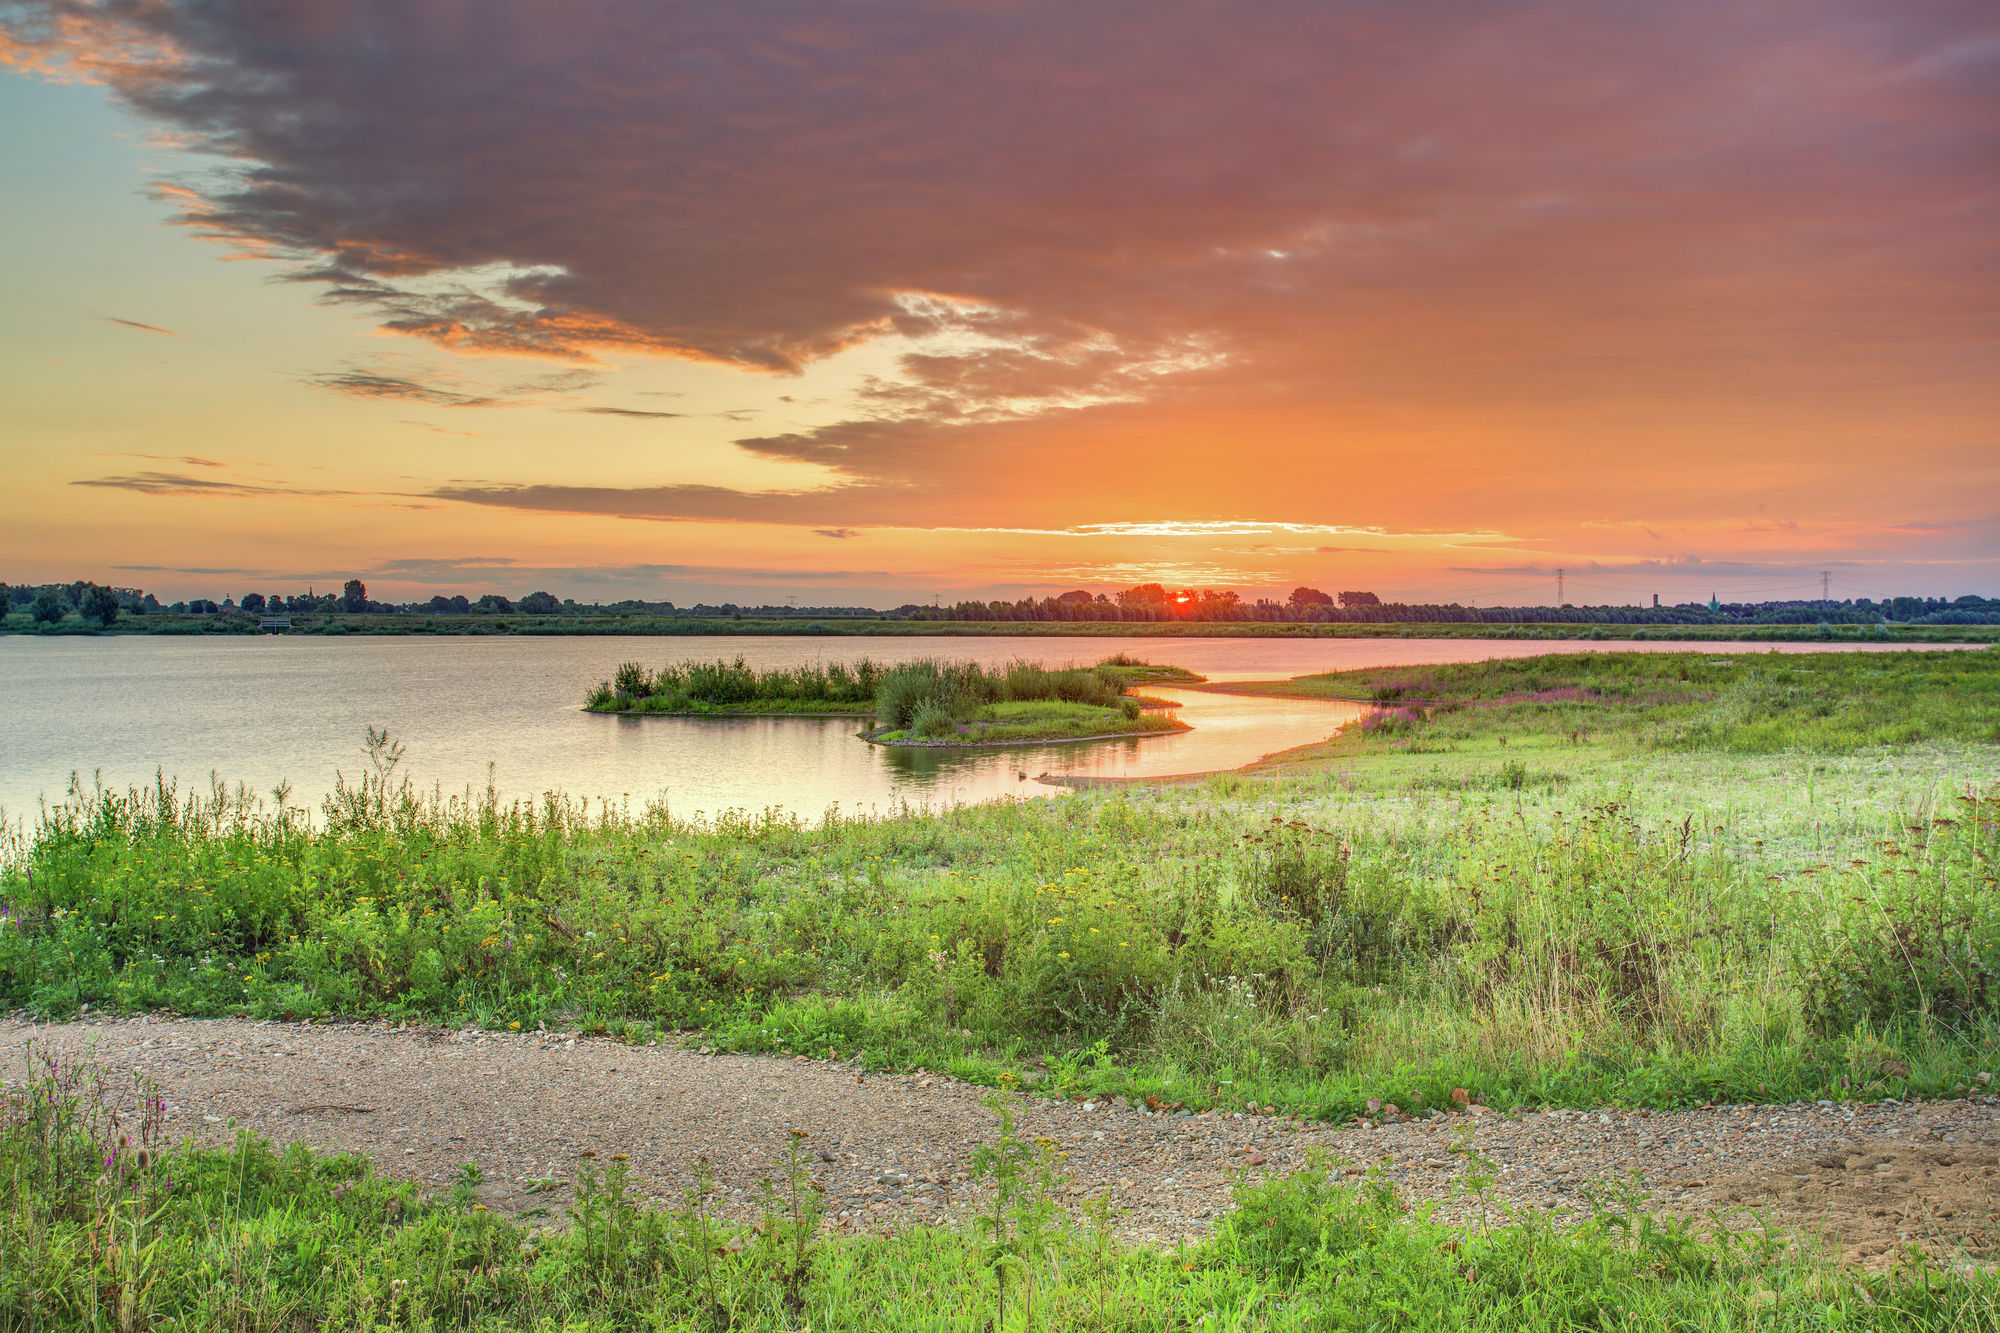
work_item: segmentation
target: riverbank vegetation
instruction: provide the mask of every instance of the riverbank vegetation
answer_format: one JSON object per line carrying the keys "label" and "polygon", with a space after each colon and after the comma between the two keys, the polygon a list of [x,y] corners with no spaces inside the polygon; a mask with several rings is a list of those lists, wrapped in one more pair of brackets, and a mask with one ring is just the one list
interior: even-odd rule
{"label": "riverbank vegetation", "polygon": [[[571,1026],[651,1040],[687,1032],[724,1049],[837,1055],[883,1065],[924,1065],[976,1080],[1348,1117],[1374,1097],[1427,1108],[1464,1086],[1491,1105],[1641,1103],[1951,1092],[2000,1063],[2000,767],[1988,710],[2000,654],[1711,663],[1703,657],[1598,660],[1599,682],[1522,690],[1521,662],[1454,668],[1450,688],[1488,703],[1360,730],[1270,779],[1217,779],[811,826],[773,814],[692,825],[653,809],[424,797],[385,770],[340,786],[316,819],[235,793],[85,793],[16,838],[0,870],[0,1001],[41,1013],[151,1009],[306,1018],[369,1014],[499,1026]],[[1853,725],[1826,683],[1897,672],[1920,734]],[[1709,695],[1667,704],[1605,688],[1619,672],[1661,672],[1676,687]],[[1478,744],[1442,733],[1488,715],[1514,719]],[[1780,688],[1769,670],[1814,672],[1814,687]]]}
{"label": "riverbank vegetation", "polygon": [[864,657],[853,663],[818,663],[758,670],[739,658],[732,661],[687,661],[666,665],[654,671],[637,662],[622,663],[612,678],[594,689],[585,703],[589,711],[642,714],[751,714],[768,713],[873,716],[875,696],[892,668]]}
{"label": "riverbank vegetation", "polygon": [[1153,665],[1120,653],[1091,668],[1051,669],[1023,661],[992,669],[934,658],[890,666],[870,660],[758,670],[742,661],[687,661],[652,670],[630,661],[592,691],[585,704],[589,711],[630,715],[807,715],[872,717],[876,722],[867,737],[882,744],[966,745],[1071,740],[1182,729],[1162,708],[1145,709],[1146,700],[1127,695],[1128,688],[1149,683],[1198,683],[1202,678],[1177,667]]}
{"label": "riverbank vegetation", "polygon": [[1109,1198],[1068,1211],[1058,1145],[1017,1136],[1006,1116],[974,1159],[984,1192],[977,1220],[861,1233],[826,1228],[814,1183],[815,1145],[797,1135],[771,1147],[770,1179],[753,1225],[718,1218],[701,1176],[677,1206],[645,1207],[619,1153],[602,1165],[579,1158],[573,1199],[556,1225],[535,1227],[479,1204],[481,1170],[471,1159],[452,1185],[429,1192],[375,1175],[363,1159],[273,1147],[245,1131],[222,1149],[161,1144],[153,1090],[112,1090],[91,1066],[35,1061],[0,1103],[0,1179],[11,1185],[0,1212],[0,1325],[24,1329],[468,1329],[1006,1329],[1393,1328],[1404,1333],[1598,1328],[1989,1329],[2000,1316],[2000,1280],[1973,1267],[1933,1268],[1913,1259],[1879,1275],[1845,1271],[1757,1231],[1704,1233],[1614,1191],[1573,1224],[1481,1206],[1489,1225],[1447,1224],[1426,1205],[1408,1209],[1386,1179],[1330,1184],[1326,1167],[1236,1186],[1237,1207],[1206,1241],[1171,1251],[1125,1246],[1112,1236]]}
{"label": "riverbank vegetation", "polygon": [[1180,668],[1146,663],[1121,654],[1090,668],[1051,669],[1021,660],[990,671],[975,663],[924,659],[898,666],[884,677],[875,702],[876,727],[866,734],[869,740],[886,745],[933,744],[962,745],[1074,740],[1119,735],[1139,735],[1185,729],[1164,707],[1145,708],[1146,700],[1126,693],[1133,687],[1147,684],[1199,682],[1202,678]]}
{"label": "riverbank vegetation", "polygon": [[1633,751],[1841,752],[1933,742],[2000,744],[2000,652],[1988,651],[1798,655],[1736,651],[1702,654],[1591,653],[1445,665],[1372,669],[1212,687],[1226,692],[1267,696],[1345,699],[1375,704],[1384,710],[1341,737],[1287,756],[1293,760],[1383,751],[1433,754],[1510,753],[1518,758],[1532,749],[1575,748],[1592,739]]}

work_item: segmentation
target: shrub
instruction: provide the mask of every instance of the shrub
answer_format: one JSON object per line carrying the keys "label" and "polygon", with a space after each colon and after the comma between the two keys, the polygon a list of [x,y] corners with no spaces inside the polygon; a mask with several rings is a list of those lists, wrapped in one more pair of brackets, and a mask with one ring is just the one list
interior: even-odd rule
{"label": "shrub", "polygon": [[620,665],[615,672],[613,683],[616,693],[624,698],[639,699],[648,697],[654,693],[654,677],[641,663],[628,661]]}
{"label": "shrub", "polygon": [[954,733],[958,725],[951,711],[935,699],[926,699],[917,706],[911,716],[910,729],[918,735],[930,739],[939,739]]}

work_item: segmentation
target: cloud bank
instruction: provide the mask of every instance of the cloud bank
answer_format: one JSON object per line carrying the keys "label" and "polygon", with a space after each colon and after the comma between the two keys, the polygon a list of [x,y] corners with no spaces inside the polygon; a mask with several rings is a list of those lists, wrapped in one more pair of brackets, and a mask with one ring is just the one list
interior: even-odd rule
{"label": "cloud bank", "polygon": [[[1959,490],[1994,484],[2000,373],[2000,12],[1987,0],[1690,0],[1670,5],[1413,0],[1390,6],[1291,0],[1227,7],[1187,0],[782,0],[737,4],[433,0],[17,0],[0,8],[6,61],[105,82],[134,110],[221,165],[163,188],[191,229],[285,264],[289,279],[439,348],[605,367],[611,357],[656,353],[784,375],[875,340],[901,339],[893,367],[856,388],[846,421],[741,439],[751,455],[831,470],[837,484],[766,495],[672,482],[601,488],[520,479],[433,488],[434,498],[517,510],[664,519],[747,518],[837,531],[924,513],[929,522],[1063,527],[1121,515],[1523,530],[1561,515],[1622,520],[1644,490],[1648,514],[1704,513],[1721,493],[1795,488],[1808,508],[1895,503],[1899,520],[1924,521],[1923,469],[1970,458]],[[446,408],[486,406],[510,395],[359,368],[318,377],[326,390]],[[99,484],[185,495],[200,482],[137,473]],[[635,408],[574,406],[595,415],[664,418]]]}

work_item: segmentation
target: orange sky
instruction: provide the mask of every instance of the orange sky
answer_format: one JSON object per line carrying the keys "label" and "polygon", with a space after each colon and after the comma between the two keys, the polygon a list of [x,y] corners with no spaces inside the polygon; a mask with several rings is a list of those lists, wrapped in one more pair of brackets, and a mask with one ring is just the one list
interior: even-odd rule
{"label": "orange sky", "polygon": [[0,292],[2,578],[100,578],[180,596],[286,591],[359,573],[380,597],[453,592],[869,604],[1169,581],[1281,594],[1298,582],[1420,600],[1547,602],[1561,566],[1573,601],[1815,596],[1823,568],[1844,596],[2000,591],[2000,16],[1987,3],[1327,4],[778,3],[734,6],[418,3],[182,6],[166,0],[36,0],[0,17],[8,267]]}

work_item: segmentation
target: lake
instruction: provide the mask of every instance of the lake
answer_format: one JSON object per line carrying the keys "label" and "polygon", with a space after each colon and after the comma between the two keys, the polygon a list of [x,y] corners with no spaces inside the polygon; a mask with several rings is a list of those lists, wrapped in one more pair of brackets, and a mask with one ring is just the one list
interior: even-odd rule
{"label": "lake", "polygon": [[[551,792],[640,804],[661,799],[678,815],[780,809],[815,821],[831,807],[852,814],[1062,792],[1035,776],[1144,777],[1235,768],[1279,750],[1323,739],[1365,711],[1347,703],[1242,698],[1193,690],[1147,689],[1178,700],[1192,732],[1157,738],[957,752],[886,750],[858,740],[856,719],[623,719],[582,713],[584,693],[622,662],[741,656],[757,668],[869,657],[884,662],[939,655],[997,665],[1019,657],[1054,666],[1091,663],[1117,651],[1184,666],[1218,681],[1287,677],[1316,671],[1590,651],[1604,646],[1584,641],[1003,638],[579,638],[51,637],[0,635],[0,816],[30,825],[41,803],[61,799],[73,779],[121,788],[165,776],[187,790],[217,780],[263,792],[287,780],[297,801],[316,807],[339,771],[361,773],[365,727],[387,727],[407,748],[401,773],[451,794],[492,783],[506,800]],[[1618,643],[1619,651],[1826,651],[1822,645],[1676,644]]]}

